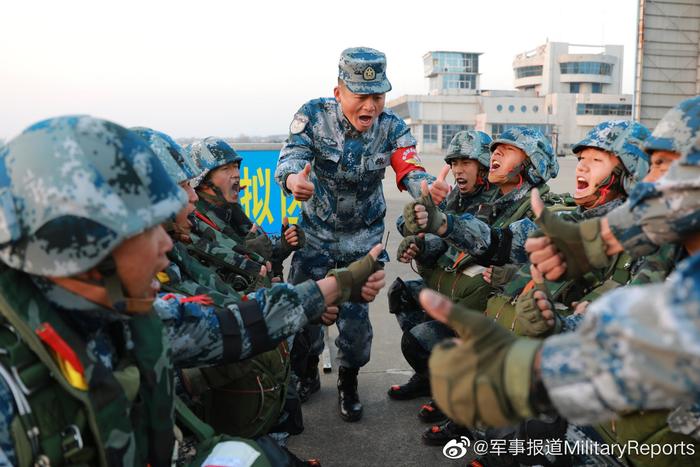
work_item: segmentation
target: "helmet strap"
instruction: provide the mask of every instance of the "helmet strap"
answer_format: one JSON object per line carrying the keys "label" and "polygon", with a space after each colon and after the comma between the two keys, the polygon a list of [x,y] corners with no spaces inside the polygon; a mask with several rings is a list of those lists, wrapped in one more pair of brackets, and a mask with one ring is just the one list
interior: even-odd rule
{"label": "helmet strap", "polygon": [[116,265],[112,256],[110,255],[101,262],[97,267],[98,272],[102,275],[104,289],[106,289],[108,301],[107,305],[114,310],[129,314],[142,314],[149,313],[152,309],[154,298],[137,298],[127,297],[124,292],[122,283],[117,273]]}
{"label": "helmet strap", "polygon": [[619,197],[624,193],[623,184],[623,171],[619,164],[613,168],[612,173],[596,186],[596,191],[592,194],[584,197],[574,198],[576,204],[586,209],[591,209],[602,205]]}

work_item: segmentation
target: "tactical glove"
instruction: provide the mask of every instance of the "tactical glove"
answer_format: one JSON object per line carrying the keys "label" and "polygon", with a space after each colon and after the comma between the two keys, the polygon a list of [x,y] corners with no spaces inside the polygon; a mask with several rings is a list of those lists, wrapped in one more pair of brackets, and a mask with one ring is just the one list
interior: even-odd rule
{"label": "tactical glove", "polygon": [[377,271],[383,269],[383,263],[376,261],[369,253],[366,256],[350,264],[345,268],[338,268],[329,271],[326,277],[335,277],[337,281],[339,290],[339,296],[333,304],[338,305],[347,301],[354,302],[365,302],[361,295],[363,286],[367,281],[370,275]]}
{"label": "tactical glove", "polygon": [[250,250],[261,256],[266,261],[270,261],[273,252],[271,240],[264,234],[257,235],[253,233],[253,235],[249,234],[248,235],[245,240],[245,246]]}
{"label": "tactical glove", "polygon": [[[430,194],[423,194],[421,197],[405,205],[403,213],[405,224],[405,230],[411,234],[415,234],[423,232],[436,234],[438,230],[446,220],[446,216],[434,203]],[[420,228],[417,222],[415,211],[415,205],[423,205],[426,209],[428,216],[427,226]]]}
{"label": "tactical glove", "polygon": [[[282,260],[286,259],[293,251],[301,249],[305,244],[305,234],[303,230],[297,225],[290,226],[288,225],[282,227],[281,234],[281,242],[279,248],[279,258]],[[291,245],[287,240],[285,236],[285,232],[291,228],[297,229],[296,230],[299,244],[296,246]]]}
{"label": "tactical glove", "polygon": [[600,219],[592,219],[577,223],[566,222],[547,209],[544,209],[540,216],[534,220],[543,233],[550,239],[564,256],[567,268],[564,279],[577,279],[592,270],[607,267],[610,261],[609,257],[605,254],[606,249],[601,234]]}
{"label": "tactical glove", "polygon": [[510,426],[522,419],[534,416],[530,403],[530,392],[533,381],[533,368],[535,357],[541,345],[538,341],[525,338],[518,338],[492,320],[480,314],[454,305],[448,320],[449,325],[454,328],[462,339],[461,344],[452,339],[435,346],[429,361],[432,394],[438,405],[446,415],[460,424],[471,427],[481,424],[494,427]]}
{"label": "tactical glove", "polygon": [[502,287],[509,283],[516,273],[520,268],[513,264],[508,264],[504,266],[493,266],[491,276],[491,285],[494,287]]}
{"label": "tactical glove", "polygon": [[[555,311],[553,304],[549,298],[547,289],[545,285],[540,283],[535,285],[533,289],[522,295],[518,299],[515,306],[516,310],[516,333],[524,336],[536,338],[543,338],[553,334],[561,333],[562,324],[561,319]],[[555,322],[553,327],[549,326],[544,318],[540,309],[537,305],[537,301],[534,297],[534,293],[538,290],[544,292],[550,302]]]}
{"label": "tactical glove", "polygon": [[411,244],[415,244],[418,249],[416,256],[416,258],[424,251],[425,243],[424,239],[416,235],[410,235],[403,238],[398,247],[397,252],[397,260],[400,260],[403,253],[410,249]]}

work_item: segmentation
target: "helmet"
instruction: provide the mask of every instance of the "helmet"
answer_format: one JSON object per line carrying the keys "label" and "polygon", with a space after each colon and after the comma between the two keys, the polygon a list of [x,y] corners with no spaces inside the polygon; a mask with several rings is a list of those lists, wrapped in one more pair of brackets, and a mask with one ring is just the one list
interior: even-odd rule
{"label": "helmet", "polygon": [[185,150],[167,134],[144,127],[133,127],[129,129],[136,133],[146,141],[151,149],[156,155],[170,177],[178,184],[196,177],[199,171],[185,154]]}
{"label": "helmet", "polygon": [[498,144],[508,144],[516,147],[524,151],[530,162],[525,175],[531,183],[537,185],[557,176],[559,168],[558,162],[550,141],[539,131],[535,129],[522,126],[515,126],[504,131],[498,139],[492,141],[490,147],[490,151],[493,152]]}
{"label": "helmet", "polygon": [[668,112],[657,125],[651,136],[645,142],[645,147],[649,150],[667,150],[680,153],[680,158],[671,165],[667,173],[655,183],[641,182],[636,185],[630,194],[628,202],[608,215],[611,228],[624,247],[637,255],[648,254],[650,247],[677,242],[688,234],[700,232],[700,95],[682,102]]}
{"label": "helmet", "polygon": [[599,149],[615,154],[622,162],[625,172],[623,179],[623,186],[626,193],[630,192],[633,186],[647,174],[649,169],[649,158],[642,148],[643,142],[650,136],[650,132],[643,124],[629,120],[613,120],[601,123],[588,132],[585,138],[574,146],[572,150],[576,154],[588,147]]}
{"label": "helmet", "polygon": [[490,166],[490,151],[489,146],[492,140],[490,136],[483,132],[474,130],[459,131],[452,139],[450,143],[444,160],[448,163],[453,160],[460,159],[471,159],[476,160],[483,166],[487,168]]}
{"label": "helmet", "polygon": [[210,171],[227,164],[236,162],[240,163],[242,158],[226,141],[221,138],[213,137],[208,137],[204,139],[196,141],[187,147],[187,151],[191,159],[199,169],[200,173],[193,182],[193,186],[198,186]]}
{"label": "helmet", "polygon": [[123,241],[167,220],[186,205],[186,194],[172,180],[144,140],[134,133],[112,122],[86,116],[69,116],[44,120],[30,127],[0,150],[0,259],[13,268],[37,275],[66,276],[84,272],[98,265]]}

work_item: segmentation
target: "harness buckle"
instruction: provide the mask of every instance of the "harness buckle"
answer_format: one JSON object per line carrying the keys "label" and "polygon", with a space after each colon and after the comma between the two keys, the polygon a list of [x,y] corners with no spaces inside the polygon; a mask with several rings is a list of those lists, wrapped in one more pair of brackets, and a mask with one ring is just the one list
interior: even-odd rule
{"label": "harness buckle", "polygon": [[60,433],[61,437],[61,448],[65,457],[70,457],[76,454],[83,449],[84,445],[80,430],[76,424],[69,425]]}

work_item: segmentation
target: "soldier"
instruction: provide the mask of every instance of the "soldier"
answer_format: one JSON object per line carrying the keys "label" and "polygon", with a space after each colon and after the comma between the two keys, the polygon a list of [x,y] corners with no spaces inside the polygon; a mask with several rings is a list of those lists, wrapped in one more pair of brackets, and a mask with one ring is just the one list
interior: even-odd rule
{"label": "soldier", "polygon": [[[425,291],[420,299],[432,316],[450,323],[462,337],[462,342],[445,344],[434,351],[430,361],[431,380],[436,398],[441,407],[470,426],[481,421],[487,425],[502,426],[536,413],[558,413],[575,423],[600,422],[626,410],[671,408],[696,401],[700,388],[697,305],[700,301],[700,258],[696,253],[700,244],[698,191],[700,176],[700,148],[697,144],[700,127],[700,96],[682,102],[665,116],[657,126],[652,136],[664,141],[668,150],[678,152],[681,158],[671,166],[667,174],[654,184],[640,183],[633,189],[628,201],[601,220],[575,225],[559,221],[533,199],[538,222],[549,239],[532,239],[527,246],[534,264],[552,280],[565,272],[571,276],[604,262],[606,254],[624,248],[634,255],[645,254],[664,243],[681,240],[693,255],[681,263],[665,283],[618,289],[605,295],[592,304],[577,331],[548,338],[543,342],[516,338],[477,314],[452,308],[447,300]],[[675,428],[698,439],[697,420],[690,410],[674,420]]]}
{"label": "soldier", "polygon": [[272,263],[270,272],[275,281],[282,281],[282,262],[292,251],[301,247],[304,237],[298,226],[283,227],[282,235],[268,235],[260,229],[248,218],[238,200],[238,194],[240,190],[240,166],[242,159],[230,145],[220,138],[209,137],[189,145],[188,153],[202,172],[194,182],[200,198],[197,204],[197,217],[235,241],[241,246],[258,254],[264,261]]}
{"label": "soldier", "polygon": [[[404,206],[404,217],[409,233],[427,232],[437,234],[448,244],[463,252],[470,252],[467,262],[485,265],[526,262],[525,255],[518,249],[515,254],[497,263],[492,262],[505,243],[492,241],[493,231],[506,231],[507,247],[513,239],[521,245],[534,226],[527,222],[523,228],[511,229],[510,224],[522,225],[518,220],[532,217],[529,198],[530,191],[536,186],[545,196],[545,202],[549,204],[563,202],[562,197],[549,194],[548,179],[557,177],[559,165],[550,142],[541,132],[525,127],[515,127],[505,131],[500,137],[491,143],[492,158],[488,181],[499,186],[502,196],[491,205],[484,205],[478,217],[467,214],[459,216],[440,214],[424,195],[420,200]],[[470,307],[475,308],[473,303],[467,303]],[[484,303],[476,308],[483,309]]]}
{"label": "soldier", "polygon": [[[260,321],[266,322],[265,334],[277,340],[294,331],[294,320],[301,324],[322,314],[325,302],[376,295],[378,290],[366,281],[374,260],[365,258],[364,273],[357,274],[357,264],[318,282],[278,288],[270,301],[264,291],[255,294],[246,313],[236,308],[213,309],[174,298],[154,301],[158,286],[153,276],[165,267],[171,241],[159,224],[174,216],[186,203],[185,193],[173,183],[146,143],[134,133],[110,122],[78,115],[39,122],[8,143],[0,152],[3,197],[0,258],[6,266],[0,272],[0,311],[3,321],[0,344],[5,351],[0,360],[0,448],[3,456],[12,464],[171,465],[175,448],[173,382],[173,365],[197,365],[223,363],[248,356],[262,343]],[[238,438],[203,438],[192,465],[215,463],[254,453],[257,467],[270,464],[259,443]]]}
{"label": "soldier", "polygon": [[[632,441],[669,445],[685,443],[694,445],[695,452],[700,452],[700,446],[696,440],[684,433],[676,431],[678,425],[674,420],[687,416],[689,410],[691,420],[700,409],[696,406],[685,406],[677,407],[674,411],[660,410],[621,413],[608,423],[597,424],[593,427],[597,435],[589,430],[571,429],[574,435],[581,433],[599,443],[604,442],[608,444],[629,445]],[[552,333],[576,329],[581,322],[590,301],[584,301],[579,304],[574,315],[565,318],[559,317],[560,313],[554,308],[548,295],[541,291],[534,291],[520,297],[517,304],[519,321],[524,335],[532,337],[541,337]],[[666,244],[659,248],[659,251],[644,257],[638,266],[634,268],[629,285],[639,285],[663,282],[673,270],[678,262],[692,252],[677,244]],[[663,139],[651,137],[644,142],[644,148],[650,155],[650,166],[654,169],[644,178],[644,182],[654,182],[664,175],[672,162],[680,157],[678,153],[665,151]],[[629,452],[625,456],[625,461],[630,465],[682,465],[694,462],[688,456],[663,454],[654,456],[642,453]],[[533,277],[539,272],[534,268]],[[588,300],[594,299],[589,293]]]}
{"label": "soldier", "polygon": [[[479,131],[470,130],[457,133],[451,141],[444,159],[453,174],[456,184],[456,188],[449,192],[443,207],[444,211],[452,214],[475,213],[481,203],[492,203],[499,194],[498,186],[489,184],[488,177],[491,138],[486,134]],[[434,333],[429,340],[436,340],[453,334],[447,329],[448,334],[441,333],[443,326],[438,329],[417,326],[426,320],[425,314],[418,304],[418,293],[426,285],[423,279],[404,282],[398,277],[389,289],[389,311],[395,315],[401,329],[404,333],[402,340],[402,352],[413,367],[418,367],[415,374],[404,385],[393,385],[387,393],[392,399],[411,399],[421,396],[429,396],[429,379],[427,375],[427,356],[424,365],[416,365],[414,355],[422,349],[413,334],[414,330]],[[419,274],[429,276],[435,268],[435,263],[444,252],[444,242],[432,235],[427,238],[422,234],[418,236],[407,235],[401,243],[396,257],[399,261],[409,263],[416,258]],[[403,235],[404,225],[402,215],[397,222],[399,230]],[[453,263],[459,253],[455,250],[448,259],[449,263]],[[428,422],[431,415],[427,411]],[[433,244],[437,250],[433,253]]]}
{"label": "soldier", "polygon": [[[307,245],[294,254],[289,279],[292,283],[323,277],[329,269],[347,264],[364,255],[368,246],[381,241],[384,229],[385,204],[381,185],[387,167],[391,165],[396,173],[396,182],[399,188],[418,196],[421,180],[433,180],[420,165],[415,148],[416,142],[406,124],[392,112],[384,109],[385,94],[392,88],[386,76],[386,59],[383,53],[367,48],[353,48],[343,51],[340,58],[338,84],[334,91],[334,98],[315,99],[304,104],[295,115],[290,127],[290,135],[280,154],[274,178],[285,193],[303,202],[300,225],[305,229]],[[359,369],[369,361],[372,335],[367,305],[351,303],[342,306],[337,324],[339,332],[336,342],[340,364],[338,382],[340,416],[347,421],[358,421],[362,415],[362,408],[357,391],[357,376]],[[308,328],[306,340],[313,342],[306,373],[301,376],[300,393],[309,394],[319,389],[318,358],[324,346],[320,325]]]}

